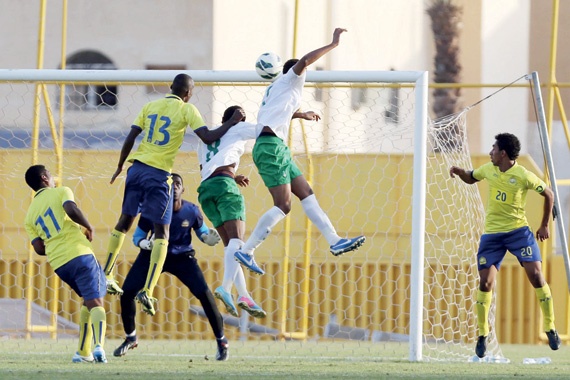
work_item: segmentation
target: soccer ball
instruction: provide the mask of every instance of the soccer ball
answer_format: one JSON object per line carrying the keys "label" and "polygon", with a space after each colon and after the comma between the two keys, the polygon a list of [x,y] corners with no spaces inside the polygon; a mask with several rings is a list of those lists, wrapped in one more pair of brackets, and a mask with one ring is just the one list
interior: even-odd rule
{"label": "soccer ball", "polygon": [[276,54],[272,52],[268,52],[260,55],[257,60],[255,65],[256,71],[262,78],[267,79],[273,79],[278,76],[281,72],[283,64],[280,57]]}

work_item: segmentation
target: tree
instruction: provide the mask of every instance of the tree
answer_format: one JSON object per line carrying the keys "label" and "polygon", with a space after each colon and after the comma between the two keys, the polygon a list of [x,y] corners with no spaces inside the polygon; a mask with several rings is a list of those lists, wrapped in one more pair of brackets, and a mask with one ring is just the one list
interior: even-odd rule
{"label": "tree", "polygon": [[[462,12],[462,8],[454,4],[452,0],[433,0],[427,12],[431,19],[436,51],[434,63],[433,79],[435,83],[459,83],[462,66],[459,62],[459,34]],[[432,109],[437,119],[457,113],[460,104],[461,88],[436,88],[433,92],[433,102]],[[462,139],[457,125],[441,131],[440,137],[448,143],[437,148],[440,150],[453,150],[460,147]]]}

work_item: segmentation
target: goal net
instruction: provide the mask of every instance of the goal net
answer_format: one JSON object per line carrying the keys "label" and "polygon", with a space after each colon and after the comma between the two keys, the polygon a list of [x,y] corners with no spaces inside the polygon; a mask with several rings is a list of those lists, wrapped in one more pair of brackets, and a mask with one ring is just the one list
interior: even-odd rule
{"label": "goal net", "polygon": [[[302,107],[322,114],[321,122],[293,122],[289,144],[297,162],[341,237],[364,234],[368,240],[358,251],[333,258],[324,237],[307,223],[298,200],[294,200],[290,219],[277,226],[255,255],[266,272],[261,278],[245,273],[252,296],[268,313],[266,319],[232,318],[217,304],[224,317],[226,337],[235,342],[232,355],[264,355],[255,348],[264,341],[304,342],[328,357],[366,357],[420,360],[466,360],[472,356],[477,333],[474,299],[477,285],[476,246],[483,227],[483,208],[477,189],[448,178],[450,165],[472,167],[465,135],[465,115],[427,123],[427,74],[412,72],[309,72]],[[32,163],[42,163],[75,193],[76,201],[95,228],[94,249],[99,261],[103,263],[109,235],[120,213],[124,176],[110,186],[122,143],[137,113],[146,102],[163,97],[176,71],[0,70],[0,165],[2,216],[0,223],[1,276],[0,295],[9,316],[0,317],[0,334],[13,337],[60,338],[76,334],[74,327],[79,319],[80,300],[68,287],[53,280],[55,276],[43,258],[31,253],[22,222],[32,196],[22,177]],[[199,303],[175,277],[163,274],[154,295],[159,299],[157,316],[150,317],[137,310],[137,335],[148,350],[156,351],[163,347],[214,339]],[[237,104],[245,109],[248,121],[254,121],[266,84],[252,72],[195,72],[190,72],[197,84],[191,101],[200,110],[209,127],[219,125],[224,108]],[[262,214],[273,204],[252,162],[250,142],[238,172],[250,177],[251,185],[243,190],[247,208],[246,238]],[[173,170],[183,176],[185,187],[184,198],[197,204],[196,189],[200,180],[193,133],[189,131]],[[208,247],[194,238],[197,257],[211,290],[222,284],[223,246]],[[108,318],[108,347],[123,339],[119,300],[109,296],[105,298]],[[139,250],[130,242],[131,230],[119,256],[116,277],[121,284]],[[501,353],[492,328],[488,354],[498,357]],[[28,299],[28,308],[15,301]],[[55,330],[37,328],[52,324]]]}

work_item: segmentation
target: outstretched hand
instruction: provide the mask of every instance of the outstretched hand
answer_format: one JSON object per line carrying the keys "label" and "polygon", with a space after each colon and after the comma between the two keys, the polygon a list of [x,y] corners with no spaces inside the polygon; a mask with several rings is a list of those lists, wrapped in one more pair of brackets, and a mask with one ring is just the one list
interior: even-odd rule
{"label": "outstretched hand", "polygon": [[243,175],[239,174],[241,175],[236,175],[234,179],[237,184],[242,187],[245,187],[249,185],[249,179],[247,176]]}
{"label": "outstretched hand", "polygon": [[306,113],[305,111],[302,117],[303,119],[313,121],[311,120],[318,121],[321,119],[321,116],[313,111],[307,111]]}
{"label": "outstretched hand", "polygon": [[217,244],[221,239],[220,235],[219,234],[216,229],[212,228],[210,228],[206,234],[201,235],[200,239],[206,244],[210,246],[213,246]]}
{"label": "outstretched hand", "polygon": [[343,32],[347,32],[347,29],[341,28],[335,28],[334,32],[333,33],[333,39],[332,43],[336,45],[338,45],[340,40],[340,36]]}
{"label": "outstretched hand", "polygon": [[459,175],[462,169],[458,167],[454,166],[453,165],[450,169],[450,176],[451,178],[455,178],[455,175]]}

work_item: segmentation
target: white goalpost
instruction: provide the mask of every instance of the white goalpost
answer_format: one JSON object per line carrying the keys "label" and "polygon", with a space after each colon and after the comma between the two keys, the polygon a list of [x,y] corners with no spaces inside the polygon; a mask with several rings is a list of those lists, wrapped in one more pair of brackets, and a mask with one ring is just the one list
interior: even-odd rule
{"label": "white goalpost", "polygon": [[[469,188],[447,178],[450,164],[472,167],[465,132],[465,113],[432,123],[428,119],[428,72],[334,71],[309,71],[302,105],[323,115],[320,123],[293,124],[290,140],[291,152],[341,236],[364,233],[368,240],[361,249],[338,258],[330,256],[325,239],[305,224],[304,216],[295,200],[289,223],[278,226],[255,256],[266,271],[265,277],[248,276],[248,287],[269,316],[263,320],[225,318],[227,334],[233,340],[256,341],[276,339],[326,342],[328,356],[367,355],[411,360],[466,360],[472,356],[476,333],[473,297],[476,287],[476,245],[483,226],[483,207],[476,187]],[[6,206],[0,222],[2,259],[17,268],[11,278],[0,283],[0,298],[24,298],[21,290],[14,285],[25,263],[43,278],[30,279],[32,290],[25,295],[32,303],[51,310],[49,299],[60,299],[59,317],[78,322],[78,298],[46,285],[45,277],[54,276],[42,258],[28,254],[29,244],[21,221],[29,203],[29,192],[23,190],[23,173],[33,162],[52,167],[61,182],[74,190],[78,203],[96,229],[94,248],[99,261],[103,261],[109,232],[120,211],[124,177],[116,185],[108,185],[122,143],[138,111],[147,101],[163,97],[177,71],[109,70],[0,70],[0,149],[2,188],[0,199]],[[137,330],[142,339],[160,345],[179,339],[209,339],[213,335],[199,313],[199,305],[175,279],[163,274],[155,293],[159,300],[157,317],[151,318],[137,313]],[[239,103],[245,110],[248,121],[254,121],[266,84],[254,71],[187,71],[197,84],[190,102],[197,106],[209,126],[219,125],[224,108]],[[252,186],[243,190],[247,208],[246,237],[271,200],[256,171],[249,154],[245,154],[240,171],[252,178]],[[174,169],[184,176],[185,198],[195,203],[200,171],[194,151],[196,141],[189,130]],[[222,282],[223,248],[197,244],[197,256],[211,290]],[[118,300],[107,300],[109,338],[119,338],[123,335]],[[118,262],[118,279],[121,283],[138,251],[126,241]],[[488,351],[493,358],[502,356],[492,329]],[[348,347],[336,347],[332,342],[346,340]]]}
{"label": "white goalpost", "polygon": [[570,292],[570,260],[564,222],[560,206],[561,205],[554,166],[554,162],[549,141],[546,119],[542,97],[539,77],[537,72],[530,73],[530,80],[533,86],[533,94],[537,106],[539,133],[542,147],[545,157],[552,189],[554,194],[554,213],[556,220],[556,225],[563,255],[564,263],[565,267],[567,284]]}

